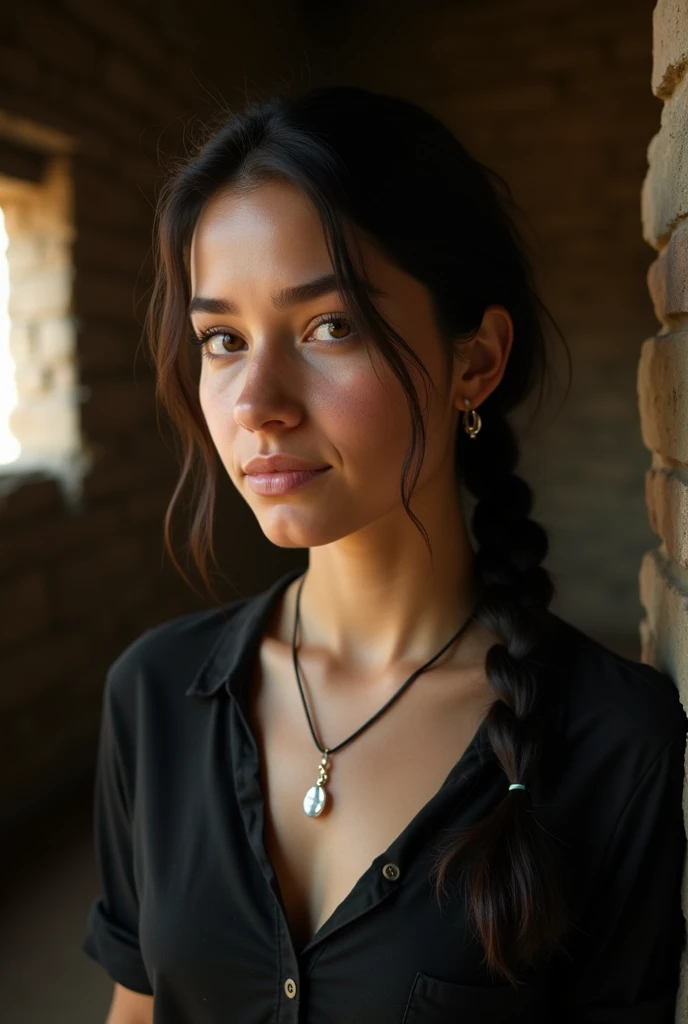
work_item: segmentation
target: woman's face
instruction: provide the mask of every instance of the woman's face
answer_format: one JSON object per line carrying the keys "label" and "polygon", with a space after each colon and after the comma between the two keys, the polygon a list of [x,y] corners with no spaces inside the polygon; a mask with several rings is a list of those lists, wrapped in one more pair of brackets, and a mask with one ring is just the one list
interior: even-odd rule
{"label": "woman's face", "polygon": [[[232,313],[192,312],[191,321],[196,334],[212,329],[201,365],[199,396],[207,426],[224,467],[271,542],[282,547],[311,547],[330,543],[375,526],[391,526],[388,517],[400,514],[408,520],[399,495],[403,461],[410,440],[410,415],[401,386],[381,356],[356,333],[356,325],[347,319],[345,305],[336,290],[274,308],[271,296],[285,288],[301,285],[333,273],[319,217],[305,197],[292,185],[270,182],[245,195],[228,192],[207,202],[194,231],[191,250],[192,297],[221,300]],[[389,262],[356,230],[376,306],[419,356],[442,394],[442,354],[426,288]],[[275,453],[296,456],[331,468],[289,493],[264,495],[253,490],[243,469],[253,456]],[[433,395],[425,456],[413,501],[439,473],[453,473],[452,457],[457,411],[451,393],[441,409]],[[407,363],[423,405],[423,381],[415,367]]]}

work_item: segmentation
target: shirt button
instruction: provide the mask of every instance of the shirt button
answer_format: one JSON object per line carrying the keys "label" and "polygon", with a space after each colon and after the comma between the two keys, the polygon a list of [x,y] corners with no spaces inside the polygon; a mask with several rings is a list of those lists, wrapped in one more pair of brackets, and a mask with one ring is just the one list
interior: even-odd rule
{"label": "shirt button", "polygon": [[392,863],[388,863],[382,868],[382,872],[385,877],[391,880],[397,880],[400,875],[400,869],[396,864]]}
{"label": "shirt button", "polygon": [[289,998],[294,998],[296,995],[296,984],[294,980],[288,977],[284,984],[284,988],[286,993]]}

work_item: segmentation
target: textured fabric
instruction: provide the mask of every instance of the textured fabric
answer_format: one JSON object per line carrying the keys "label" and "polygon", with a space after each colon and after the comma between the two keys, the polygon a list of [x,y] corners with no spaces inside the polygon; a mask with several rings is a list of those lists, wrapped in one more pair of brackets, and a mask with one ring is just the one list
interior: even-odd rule
{"label": "textured fabric", "polygon": [[529,970],[518,990],[489,976],[458,889],[440,909],[427,877],[440,831],[478,821],[505,797],[508,783],[487,742],[485,721],[435,794],[388,847],[377,856],[319,931],[299,950],[292,942],[275,874],[263,843],[265,810],[259,777],[259,750],[247,720],[248,692],[263,625],[283,589],[301,573],[291,569],[263,592],[214,609],[178,617],[144,632],[109,666],[104,693],[94,817],[102,890],[92,906],[82,946],[116,981],[139,992],[154,994],[154,1024],[495,1024],[516,1021],[588,1024],[673,1024],[684,930],[680,891],[685,848],[682,806],[686,720],[673,680],[652,667],[615,654],[551,612],[538,659],[542,666],[547,745],[531,793],[536,821],[556,837],[574,925],[562,953]]}

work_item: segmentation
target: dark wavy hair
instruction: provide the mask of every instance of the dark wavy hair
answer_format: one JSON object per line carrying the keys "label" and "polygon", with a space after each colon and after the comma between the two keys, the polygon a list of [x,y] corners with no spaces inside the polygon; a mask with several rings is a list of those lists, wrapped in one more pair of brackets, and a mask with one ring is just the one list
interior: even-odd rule
{"label": "dark wavy hair", "polygon": [[[481,406],[482,430],[472,439],[459,425],[455,442],[455,474],[476,500],[471,518],[478,600],[473,615],[500,638],[486,653],[485,673],[497,697],[485,721],[489,743],[509,782],[530,782],[538,768],[544,732],[539,697],[545,681],[535,650],[543,632],[555,585],[541,564],[548,550],[548,533],[530,517],[533,495],[530,486],[514,472],[520,449],[506,415],[539,386],[539,404],[548,369],[544,315],[564,337],[534,289],[530,258],[512,212],[519,210],[504,179],[471,156],[442,121],[409,101],[357,87],[335,86],[248,102],[238,114],[221,109],[163,182],[156,207],[154,234],[155,276],[144,329],[157,376],[156,397],[169,415],[181,442],[181,474],[164,518],[165,545],[178,571],[189,581],[173,552],[170,520],[187,481],[193,485],[193,519],[186,544],[208,590],[215,596],[207,571],[208,557],[217,565],[212,536],[218,460],[199,402],[192,329],[187,313],[190,291],[189,255],[192,232],[204,204],[221,190],[250,190],[267,181],[286,181],[300,188],[319,213],[340,292],[362,337],[378,348],[403,386],[411,417],[411,435],[401,482],[402,504],[430,547],[426,532],[408,505],[425,454],[425,419],[405,361],[412,360],[432,386],[423,362],[378,311],[347,247],[346,222],[358,225],[373,238],[387,259],[427,286],[446,358],[447,384],[458,347],[477,332],[488,304],[504,305],[513,319],[514,340],[503,378]],[[504,799],[482,820],[454,834],[431,867],[436,897],[443,893],[449,869],[454,863],[469,888],[467,902],[490,971],[518,984],[514,971],[559,948],[569,921],[554,837],[537,823],[528,790],[505,791]]]}

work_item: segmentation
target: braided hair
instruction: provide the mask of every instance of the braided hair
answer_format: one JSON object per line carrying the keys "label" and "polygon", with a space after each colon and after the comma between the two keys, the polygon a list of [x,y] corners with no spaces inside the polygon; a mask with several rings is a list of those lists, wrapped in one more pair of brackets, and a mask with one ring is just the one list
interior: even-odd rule
{"label": "braided hair", "polygon": [[[364,342],[384,358],[400,382],[408,404],[411,428],[400,488],[403,506],[431,549],[427,532],[408,506],[425,454],[425,417],[407,364],[413,362],[431,389],[438,392],[419,356],[380,314],[348,248],[358,243],[345,230],[350,222],[362,228],[390,261],[426,286],[446,359],[446,400],[456,353],[480,328],[486,307],[493,302],[506,307],[514,324],[514,340],[502,379],[480,407],[482,430],[472,439],[458,425],[455,447],[456,477],[476,499],[472,520],[478,600],[474,615],[500,639],[486,654],[485,673],[497,697],[485,721],[488,741],[509,782],[529,783],[537,771],[544,735],[538,701],[545,682],[533,653],[542,633],[554,585],[541,563],[548,549],[547,532],[530,518],[532,491],[514,472],[519,449],[506,415],[543,383],[548,369],[543,314],[560,330],[534,291],[530,262],[514,217],[518,209],[504,180],[472,156],[443,122],[411,101],[351,86],[332,86],[248,103],[239,113],[220,109],[189,153],[173,167],[159,194],[154,243],[156,274],[146,317],[146,332],[157,375],[157,393],[179,433],[183,448],[182,471],[163,522],[166,547],[177,570],[190,582],[173,551],[170,520],[186,483],[193,485],[190,552],[208,590],[216,596],[207,571],[207,559],[215,561],[212,538],[217,462],[199,403],[188,318],[191,235],[205,202],[224,189],[250,189],[263,182],[277,179],[295,184],[313,202],[321,221],[339,290]],[[528,791],[506,789],[504,798],[485,819],[454,835],[432,869],[439,897],[453,862],[459,863],[468,888],[468,905],[490,970],[516,983],[515,970],[559,947],[568,922],[554,838],[537,824]],[[203,472],[193,473],[199,456]]]}
{"label": "braided hair", "polygon": [[[546,627],[546,611],[555,590],[551,579],[541,564],[548,550],[548,535],[541,525],[529,518],[534,496],[528,484],[514,472],[519,453],[514,431],[504,416],[492,409],[492,416],[484,410],[478,435],[457,446],[457,473],[477,500],[470,525],[478,546],[475,559],[479,596],[472,616],[500,639],[487,651],[485,671],[496,697],[485,721],[490,746],[509,783],[529,783],[536,773],[543,748],[543,718],[538,714],[543,681],[538,678],[539,662],[529,657],[538,649]],[[451,837],[433,867],[437,895],[444,890],[446,875],[453,861],[460,863],[464,878],[470,878],[469,904],[491,970],[515,982],[513,971],[505,962],[531,964],[558,947],[569,922],[558,876],[559,863],[551,835],[539,826],[532,812],[530,789],[510,791],[485,819]],[[549,898],[541,899],[541,891],[548,890]]]}

